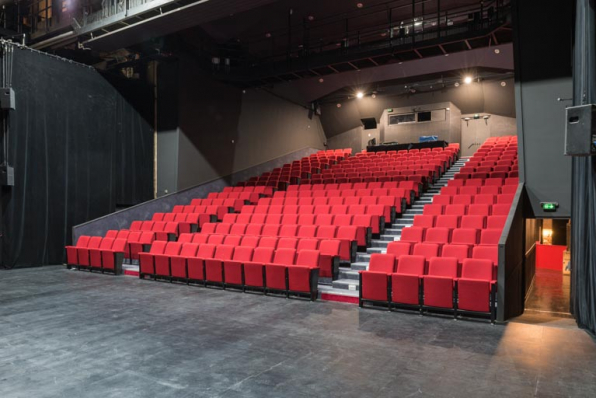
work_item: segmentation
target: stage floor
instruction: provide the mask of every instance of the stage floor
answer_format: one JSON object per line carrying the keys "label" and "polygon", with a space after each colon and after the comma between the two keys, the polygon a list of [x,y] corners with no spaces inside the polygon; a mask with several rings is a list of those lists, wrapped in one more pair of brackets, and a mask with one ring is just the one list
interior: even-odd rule
{"label": "stage floor", "polygon": [[516,323],[492,326],[488,322],[456,321],[444,318],[361,309],[354,305],[331,302],[310,302],[186,286],[67,270],[63,267],[0,271],[0,394],[3,398],[26,397],[352,397],[458,396],[491,397],[499,396],[596,397],[596,343],[582,330]]}

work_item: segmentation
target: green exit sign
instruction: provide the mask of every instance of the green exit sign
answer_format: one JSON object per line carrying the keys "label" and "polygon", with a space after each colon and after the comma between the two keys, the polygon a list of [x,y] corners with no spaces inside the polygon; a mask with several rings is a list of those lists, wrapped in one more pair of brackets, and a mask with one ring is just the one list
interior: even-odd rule
{"label": "green exit sign", "polygon": [[556,211],[558,207],[558,203],[556,202],[541,202],[541,204],[540,204],[544,212],[552,212]]}
{"label": "green exit sign", "polygon": [[388,114],[389,113],[392,113],[394,111],[392,110],[394,109],[391,108],[387,109]]}

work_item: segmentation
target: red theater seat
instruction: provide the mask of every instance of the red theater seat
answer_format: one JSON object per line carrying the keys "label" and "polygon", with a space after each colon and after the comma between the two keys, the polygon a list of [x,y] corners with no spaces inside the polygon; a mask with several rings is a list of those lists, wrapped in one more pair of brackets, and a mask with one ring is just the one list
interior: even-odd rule
{"label": "red theater seat", "polygon": [[188,279],[192,281],[203,282],[205,281],[205,268],[204,264],[206,259],[210,259],[213,258],[216,248],[216,246],[211,244],[201,244],[197,252],[196,257],[187,259],[187,263],[188,275]]}
{"label": "red theater seat", "polygon": [[224,262],[232,259],[235,247],[230,245],[218,245],[212,259],[205,259],[204,265],[205,267],[205,282],[208,283],[224,286]]}
{"label": "red theater seat", "polygon": [[311,300],[314,301],[317,297],[317,288],[319,272],[320,254],[318,250],[303,250],[298,253],[295,264],[296,265],[287,267],[288,283],[288,294],[294,294],[301,295],[308,294]]}
{"label": "red theater seat", "polygon": [[184,280],[188,280],[187,264],[187,260],[190,258],[195,257],[199,247],[199,244],[193,243],[184,243],[180,252],[178,256],[173,256],[170,258],[171,276],[173,278]]}
{"label": "red theater seat", "polygon": [[263,290],[265,289],[265,264],[270,264],[273,258],[274,253],[274,249],[269,247],[258,247],[254,249],[252,261],[244,263],[244,270],[245,284],[244,282],[245,289],[247,288]]}
{"label": "red theater seat", "polygon": [[471,259],[467,259],[463,261],[462,276],[458,281],[458,310],[486,313],[490,313],[491,321],[494,321],[496,282],[492,277],[493,267],[491,260]]}
{"label": "red theater seat", "polygon": [[415,306],[420,306],[420,278],[424,275],[425,263],[425,257],[417,255],[403,255],[398,258],[397,272],[391,275],[391,304],[395,304]]}
{"label": "red theater seat", "polygon": [[360,271],[360,308],[366,301],[388,303],[390,298],[389,289],[389,275],[394,272],[396,260],[394,256],[389,254],[380,254],[376,253],[371,255],[368,271]]}
{"label": "red theater seat", "polygon": [[440,258],[434,258],[429,261],[429,270],[428,274],[423,277],[423,303],[425,307],[438,308],[454,308],[454,287],[457,276],[458,268],[457,259],[448,257]]}

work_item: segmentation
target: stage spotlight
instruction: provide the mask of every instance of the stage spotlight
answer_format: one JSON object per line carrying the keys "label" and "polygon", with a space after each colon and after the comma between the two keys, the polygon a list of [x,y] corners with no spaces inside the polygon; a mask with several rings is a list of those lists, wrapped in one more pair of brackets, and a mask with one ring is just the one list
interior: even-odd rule
{"label": "stage spotlight", "polygon": [[364,93],[360,91],[358,92],[357,92],[356,96],[358,99],[362,99],[364,97]]}
{"label": "stage spotlight", "polygon": [[467,84],[471,84],[473,79],[472,78],[471,76],[466,76],[464,79],[464,83]]}

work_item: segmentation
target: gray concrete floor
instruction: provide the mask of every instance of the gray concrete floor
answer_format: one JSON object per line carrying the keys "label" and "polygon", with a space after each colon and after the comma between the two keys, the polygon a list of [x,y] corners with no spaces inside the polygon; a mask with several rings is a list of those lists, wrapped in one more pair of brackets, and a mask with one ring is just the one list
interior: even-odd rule
{"label": "gray concrete floor", "polygon": [[491,326],[486,322],[454,321],[450,319],[360,309],[355,305],[325,302],[314,303],[139,280],[134,278],[97,275],[54,267],[0,272],[0,397],[399,397],[403,396],[472,397],[516,396],[523,397],[596,396],[596,343],[582,330],[515,323]]}

